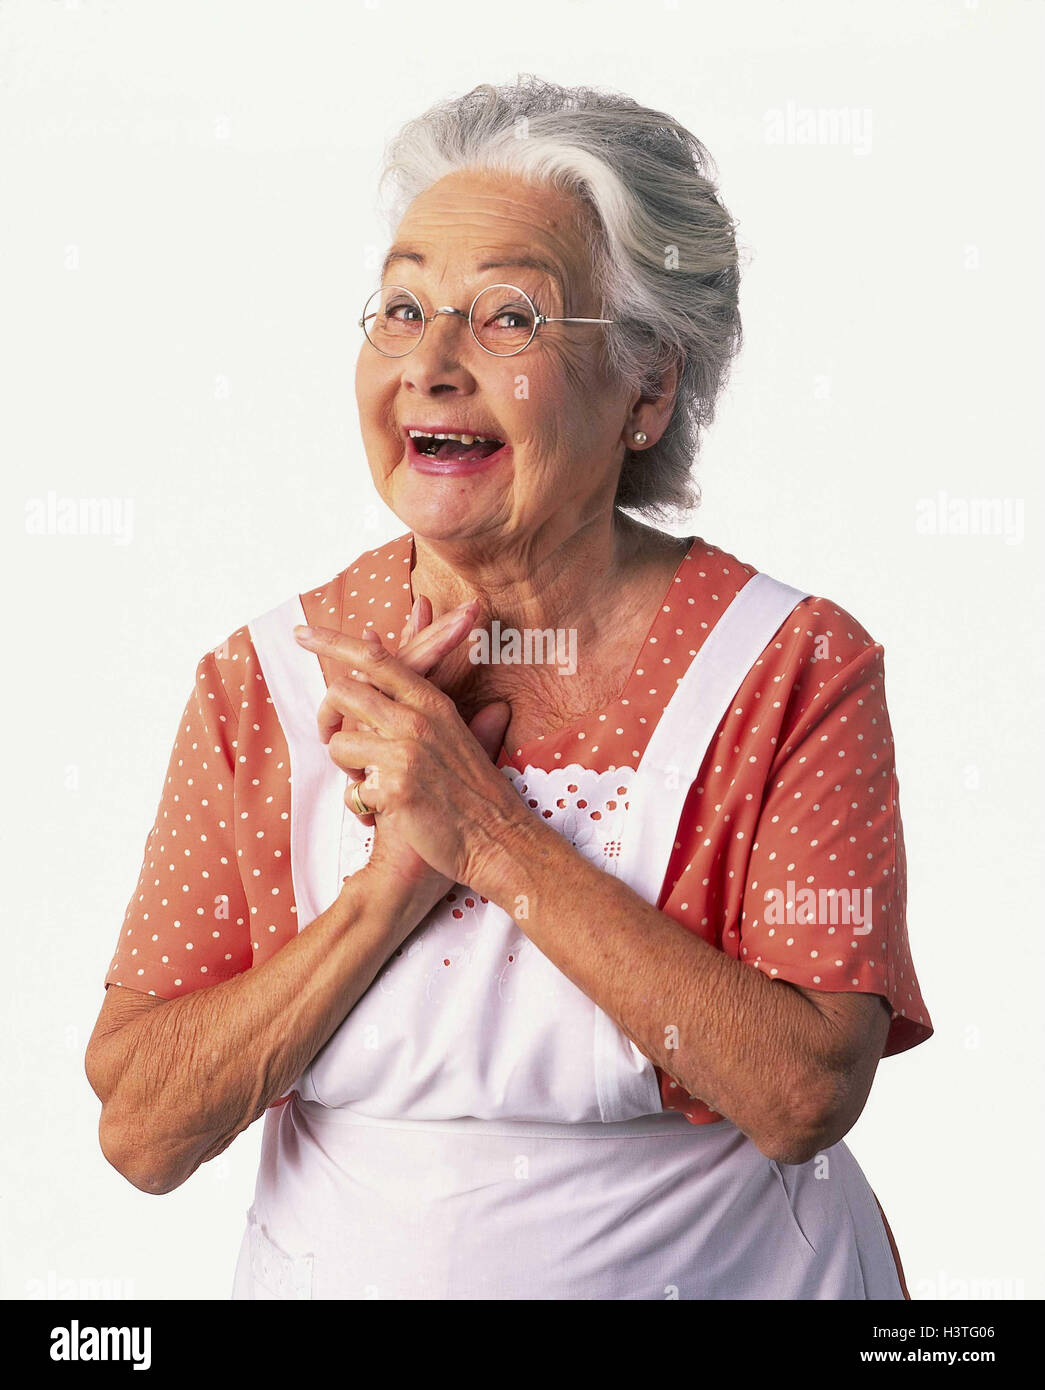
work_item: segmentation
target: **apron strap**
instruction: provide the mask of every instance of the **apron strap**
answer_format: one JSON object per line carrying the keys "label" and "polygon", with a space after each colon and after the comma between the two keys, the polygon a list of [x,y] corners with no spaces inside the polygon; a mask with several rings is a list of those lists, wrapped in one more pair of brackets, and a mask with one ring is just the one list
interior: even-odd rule
{"label": "apron strap", "polygon": [[[797,603],[809,595],[757,572],[732,600],[709,633],[660,716],[632,782],[617,875],[654,907],[659,903],[685,803],[718,726],[749,671]],[[594,1016],[595,1081],[602,1120],[656,1109],[660,1102],[659,1085],[651,1063],[603,1010],[596,1008]]]}
{"label": "apron strap", "polygon": [[341,888],[338,878],[338,852],[345,779],[318,736],[317,713],[327,691],[318,657],[301,646],[293,637],[293,627],[308,622],[298,595],[247,624],[289,752],[292,785],[290,847],[299,932],[332,904]]}
{"label": "apron strap", "polygon": [[754,664],[798,602],[810,595],[757,572],[731,601],[705,639],[659,719],[631,784],[628,820],[617,874],[647,901],[657,905],[688,793],[698,776],[715,731]]}

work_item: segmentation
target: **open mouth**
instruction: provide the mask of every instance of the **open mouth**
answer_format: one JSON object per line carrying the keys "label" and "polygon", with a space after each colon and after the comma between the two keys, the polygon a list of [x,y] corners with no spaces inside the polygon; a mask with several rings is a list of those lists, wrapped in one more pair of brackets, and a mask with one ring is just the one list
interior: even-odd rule
{"label": "open mouth", "polygon": [[419,456],[439,462],[480,462],[492,456],[504,447],[505,441],[491,437],[442,435],[428,435],[412,430],[408,432],[411,447]]}

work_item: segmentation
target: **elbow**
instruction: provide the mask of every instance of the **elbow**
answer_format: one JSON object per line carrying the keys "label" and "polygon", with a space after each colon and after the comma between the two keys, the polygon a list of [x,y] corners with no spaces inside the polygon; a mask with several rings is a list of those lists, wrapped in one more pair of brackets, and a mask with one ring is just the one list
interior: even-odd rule
{"label": "elbow", "polygon": [[757,1143],[757,1147],[768,1158],[783,1165],[804,1165],[841,1140],[851,1127],[840,1110],[836,1088],[830,1084],[830,1078],[820,1078],[820,1084],[807,1084],[798,1096],[778,1105],[766,1132]]}
{"label": "elbow", "polygon": [[161,1179],[161,1175],[146,1161],[141,1142],[130,1142],[127,1127],[119,1118],[117,1106],[114,1099],[117,1089],[110,1066],[106,1065],[104,1050],[96,1045],[88,1046],[84,1061],[86,1078],[102,1106],[98,1129],[98,1140],[103,1157],[116,1171],[140,1190],[155,1193],[172,1190]]}
{"label": "elbow", "polygon": [[99,1142],[103,1156],[116,1171],[137,1189],[151,1195],[165,1195],[183,1184],[195,1169],[160,1160],[140,1138],[132,1139],[126,1127],[115,1118],[111,1106],[104,1106],[99,1123]]}
{"label": "elbow", "polygon": [[825,1145],[815,1140],[811,1140],[806,1134],[797,1132],[782,1136],[776,1136],[769,1142],[758,1143],[758,1148],[766,1157],[777,1163],[784,1165],[803,1165],[811,1160],[824,1149]]}
{"label": "elbow", "polygon": [[148,1116],[141,1107],[128,1099],[121,1056],[107,1041],[110,1034],[92,1038],[84,1056],[84,1069],[88,1083],[102,1104],[98,1130],[99,1145],[104,1158],[118,1173],[139,1190],[154,1195],[163,1195],[176,1189],[195,1171],[196,1163],[188,1164],[176,1143],[152,1133]]}

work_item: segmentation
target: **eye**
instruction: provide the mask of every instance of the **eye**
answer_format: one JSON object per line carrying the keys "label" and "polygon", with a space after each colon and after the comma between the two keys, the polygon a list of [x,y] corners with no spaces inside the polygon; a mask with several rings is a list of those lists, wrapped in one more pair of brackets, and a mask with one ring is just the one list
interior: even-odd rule
{"label": "eye", "polygon": [[420,322],[421,316],[416,303],[400,296],[391,300],[385,306],[383,315],[386,321],[393,320],[403,323],[411,323]]}
{"label": "eye", "polygon": [[485,323],[493,330],[501,329],[511,331],[528,331],[533,323],[533,316],[528,308],[522,305],[506,304],[491,315],[486,316]]}

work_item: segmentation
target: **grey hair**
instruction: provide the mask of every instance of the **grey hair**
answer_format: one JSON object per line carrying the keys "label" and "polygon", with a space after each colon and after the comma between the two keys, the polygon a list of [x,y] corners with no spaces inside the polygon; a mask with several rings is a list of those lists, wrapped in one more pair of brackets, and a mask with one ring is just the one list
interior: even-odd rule
{"label": "grey hair", "polygon": [[717,399],[743,339],[738,305],[739,263],[734,222],[717,194],[715,165],[702,143],[670,115],[645,107],[626,95],[587,87],[566,87],[523,73],[513,84],[478,86],[463,96],[441,101],[404,125],[386,148],[379,187],[393,231],[411,201],[447,174],[470,169],[508,172],[576,196],[594,213],[593,284],[602,302],[598,314],[618,321],[603,328],[607,364],[617,379],[651,396],[659,396],[663,369],[674,361],[680,370],[673,413],[660,441],[643,450],[626,452],[614,503],[657,520],[697,508],[701,491],[691,475],[702,432],[712,422]]}

